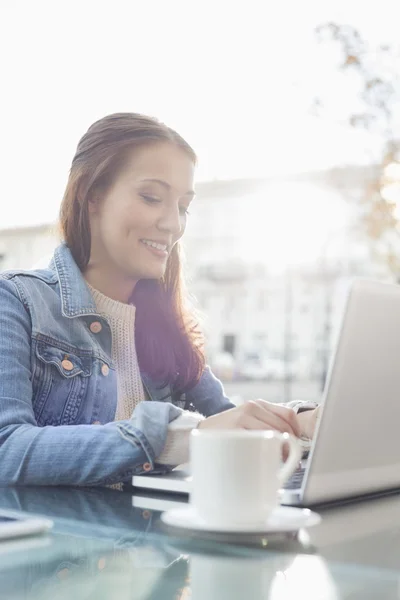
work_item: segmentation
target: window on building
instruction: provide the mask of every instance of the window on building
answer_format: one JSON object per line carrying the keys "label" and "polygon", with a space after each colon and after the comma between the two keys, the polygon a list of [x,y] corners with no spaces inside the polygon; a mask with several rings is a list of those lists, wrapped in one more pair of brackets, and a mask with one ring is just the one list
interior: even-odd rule
{"label": "window on building", "polygon": [[233,356],[235,355],[236,345],[236,336],[232,334],[227,334],[223,336],[223,351],[232,354]]}

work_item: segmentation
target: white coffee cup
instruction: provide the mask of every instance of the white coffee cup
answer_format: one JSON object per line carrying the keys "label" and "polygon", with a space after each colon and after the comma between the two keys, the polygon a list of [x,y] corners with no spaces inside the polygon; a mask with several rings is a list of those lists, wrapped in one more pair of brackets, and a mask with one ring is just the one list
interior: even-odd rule
{"label": "white coffee cup", "polygon": [[[227,527],[262,526],[278,503],[278,491],[295,470],[301,458],[301,448],[296,439],[288,434],[270,431],[221,430],[194,429],[191,435],[191,470],[193,477],[190,496],[190,502],[197,514],[206,524],[214,527],[221,526]],[[282,447],[285,442],[289,444],[289,455],[285,464],[281,467]]]}

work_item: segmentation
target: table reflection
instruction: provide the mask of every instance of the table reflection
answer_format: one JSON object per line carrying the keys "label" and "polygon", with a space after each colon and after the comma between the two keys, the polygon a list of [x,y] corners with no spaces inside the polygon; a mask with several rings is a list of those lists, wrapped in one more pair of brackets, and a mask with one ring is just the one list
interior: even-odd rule
{"label": "table reflection", "polygon": [[46,488],[0,488],[0,507],[54,518],[54,532],[45,536],[0,544],[0,586],[2,598],[32,600],[95,599],[186,600],[190,598],[197,600],[276,600],[298,598],[333,600],[344,598],[361,599],[399,599],[399,577],[396,571],[333,562],[317,554],[306,533],[267,536],[198,535],[166,528],[160,521],[160,512],[146,507],[146,499],[143,495],[135,502],[130,493],[106,489]]}

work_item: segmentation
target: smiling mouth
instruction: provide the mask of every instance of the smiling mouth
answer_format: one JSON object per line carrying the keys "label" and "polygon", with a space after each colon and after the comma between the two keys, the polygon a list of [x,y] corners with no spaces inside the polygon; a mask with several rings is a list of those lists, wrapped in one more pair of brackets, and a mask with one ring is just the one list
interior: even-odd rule
{"label": "smiling mouth", "polygon": [[145,239],[141,239],[140,241],[144,246],[156,256],[163,258],[167,257],[169,253],[168,251],[170,247],[166,244],[164,244]]}
{"label": "smiling mouth", "polygon": [[168,245],[152,241],[153,240],[141,239],[143,240],[139,240],[144,244],[157,249],[167,251],[168,249]]}

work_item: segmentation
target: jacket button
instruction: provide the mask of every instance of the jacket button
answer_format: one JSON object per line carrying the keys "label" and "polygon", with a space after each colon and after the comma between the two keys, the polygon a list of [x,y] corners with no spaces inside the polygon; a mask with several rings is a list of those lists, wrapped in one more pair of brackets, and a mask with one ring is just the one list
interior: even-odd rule
{"label": "jacket button", "polygon": [[101,557],[98,561],[97,565],[98,569],[99,570],[103,570],[106,566],[106,559],[105,557]]}
{"label": "jacket button", "polygon": [[60,580],[64,580],[68,578],[70,574],[70,569],[66,568],[61,569],[63,570],[58,571],[57,576],[58,579]]}
{"label": "jacket button", "polygon": [[153,469],[152,468],[152,467],[150,463],[148,462],[147,462],[143,464],[143,470],[147,472]]}
{"label": "jacket button", "polygon": [[61,362],[61,366],[62,366],[64,370],[68,371],[72,371],[74,367],[73,363],[69,360],[65,359]]}
{"label": "jacket button", "polygon": [[101,425],[101,422],[97,420],[98,421],[95,421],[94,420],[93,425]]}
{"label": "jacket button", "polygon": [[104,377],[108,376],[109,372],[109,368],[108,365],[104,364],[103,364],[101,368],[101,371]]}
{"label": "jacket button", "polygon": [[95,321],[91,323],[89,327],[91,332],[95,334],[97,334],[101,332],[102,330],[102,326],[100,322],[96,321]]}

